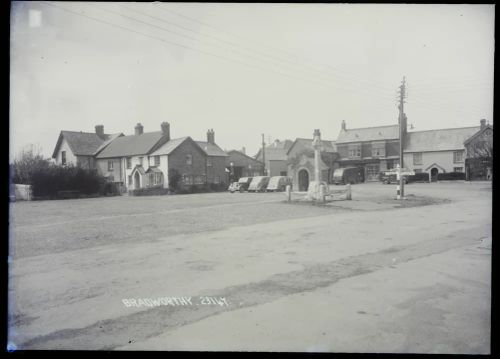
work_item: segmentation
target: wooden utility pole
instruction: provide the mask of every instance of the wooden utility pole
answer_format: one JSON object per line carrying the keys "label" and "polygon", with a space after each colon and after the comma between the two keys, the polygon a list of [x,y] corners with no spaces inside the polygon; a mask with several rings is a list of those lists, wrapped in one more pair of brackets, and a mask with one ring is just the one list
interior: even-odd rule
{"label": "wooden utility pole", "polygon": [[266,173],[265,154],[265,138],[263,133],[262,136],[262,154],[263,170],[263,174],[265,177]]}
{"label": "wooden utility pole", "polygon": [[399,92],[399,134],[400,148],[399,185],[399,199],[404,199],[404,180],[401,174],[404,168],[403,154],[404,144],[404,136],[406,128],[404,128],[406,125],[404,110],[404,100],[406,97],[406,80],[404,76]]}

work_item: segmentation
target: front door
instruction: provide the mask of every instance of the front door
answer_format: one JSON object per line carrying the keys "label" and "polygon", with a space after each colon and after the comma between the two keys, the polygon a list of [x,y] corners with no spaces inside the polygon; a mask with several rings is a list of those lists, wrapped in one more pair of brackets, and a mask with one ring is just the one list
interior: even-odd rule
{"label": "front door", "polygon": [[139,172],[136,172],[134,178],[134,187],[135,189],[139,189],[140,187],[140,176]]}
{"label": "front door", "polygon": [[380,168],[379,164],[370,164],[366,166],[366,181],[378,181],[379,179]]}
{"label": "front door", "polygon": [[306,191],[308,190],[309,182],[309,174],[307,170],[303,169],[301,170],[300,170],[298,174],[299,186],[299,191]]}
{"label": "front door", "polygon": [[432,168],[431,171],[431,180],[432,182],[436,182],[437,180],[439,170],[436,168]]}

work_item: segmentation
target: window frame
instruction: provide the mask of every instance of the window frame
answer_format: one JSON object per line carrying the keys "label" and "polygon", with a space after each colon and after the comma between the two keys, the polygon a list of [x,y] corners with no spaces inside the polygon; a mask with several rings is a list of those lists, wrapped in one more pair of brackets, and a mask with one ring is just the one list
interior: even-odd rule
{"label": "window frame", "polygon": [[[413,165],[422,165],[423,163],[423,157],[422,152],[417,152],[419,153],[413,153]],[[420,160],[417,160],[418,159]]]}
{"label": "window frame", "polygon": [[160,164],[160,156],[158,155],[156,155],[153,157],[154,161],[154,166],[159,166]]}
{"label": "window frame", "polygon": [[132,167],[132,158],[130,157],[126,157],[126,167],[127,169],[131,169]]}
{"label": "window frame", "polygon": [[[463,163],[464,161],[463,156],[464,158],[464,154],[462,150],[458,150],[460,151],[453,151],[453,163]],[[458,159],[457,161],[457,157],[460,157],[459,161]]]}
{"label": "window frame", "polygon": [[61,161],[62,165],[66,165],[67,162],[66,151],[61,151]]}
{"label": "window frame", "polygon": [[114,170],[114,161],[112,160],[108,160],[108,172],[113,172]]}
{"label": "window frame", "polygon": [[186,158],[185,156],[186,161],[186,165],[191,166],[193,162],[193,159],[191,154],[186,154]]}

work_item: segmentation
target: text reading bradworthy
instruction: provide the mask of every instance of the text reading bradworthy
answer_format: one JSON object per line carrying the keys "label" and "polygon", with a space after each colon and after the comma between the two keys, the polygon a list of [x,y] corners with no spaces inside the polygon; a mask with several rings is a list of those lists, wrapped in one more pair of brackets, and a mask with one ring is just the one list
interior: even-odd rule
{"label": "text reading bradworthy", "polygon": [[123,304],[127,307],[144,307],[167,306],[182,306],[205,305],[210,305],[229,306],[229,305],[225,297],[217,297],[202,296],[198,297],[169,297],[147,298],[134,298],[122,299]]}

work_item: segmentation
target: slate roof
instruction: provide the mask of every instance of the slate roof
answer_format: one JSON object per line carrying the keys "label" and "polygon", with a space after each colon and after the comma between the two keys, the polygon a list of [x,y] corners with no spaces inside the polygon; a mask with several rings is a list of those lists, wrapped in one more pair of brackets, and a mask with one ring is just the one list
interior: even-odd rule
{"label": "slate roof", "polygon": [[169,154],[183,142],[189,138],[188,136],[180,138],[170,140],[157,149],[151,153],[152,156],[159,155],[167,155]]}
{"label": "slate roof", "polygon": [[203,141],[195,141],[205,152],[208,156],[217,156],[226,157],[228,156],[218,145]]}
{"label": "slate roof", "polygon": [[[294,142],[290,140],[285,140],[283,141],[276,141],[270,144],[265,147],[265,161],[274,160],[278,160],[287,161],[287,152]],[[258,153],[255,155],[255,159],[260,158],[262,149],[259,149]]]}
{"label": "slate roof", "polygon": [[110,135],[106,133],[104,139],[100,138],[96,133],[83,132],[71,131],[61,131],[52,156],[54,159],[64,138],[65,139],[74,155],[79,155],[90,156],[94,155],[97,150],[107,141],[114,136],[116,137],[121,134]]}
{"label": "slate roof", "polygon": [[399,139],[399,125],[389,125],[387,126],[382,126],[353,129],[341,130],[339,134],[336,142],[337,144],[342,143],[372,141],[394,139]]}
{"label": "slate roof", "polygon": [[460,150],[464,149],[464,142],[480,130],[479,126],[475,127],[456,128],[433,130],[410,132],[407,133],[404,152],[426,152],[435,151]]}
{"label": "slate roof", "polygon": [[228,166],[232,162],[234,162],[236,167],[237,166],[246,165],[254,163],[257,166],[262,166],[263,164],[262,162],[251,157],[240,151],[236,150],[231,150],[227,152],[228,157],[226,159],[226,163]]}
{"label": "slate roof", "polygon": [[133,135],[118,137],[113,141],[96,156],[98,158],[109,158],[130,156],[147,154],[157,148],[166,141],[166,138],[160,130],[155,132],[150,132],[139,135]]}
{"label": "slate roof", "polygon": [[[292,143],[294,144],[288,148],[287,154],[290,153],[291,149],[297,144],[301,144],[303,147],[312,149],[312,145],[313,139],[298,138]],[[322,140],[323,151],[326,152],[336,152],[336,141]]]}
{"label": "slate roof", "polygon": [[108,135],[108,139],[103,142],[94,153],[94,155],[96,155],[110,143],[115,139],[119,137],[124,136],[123,133],[118,133],[120,134],[116,134]]}

